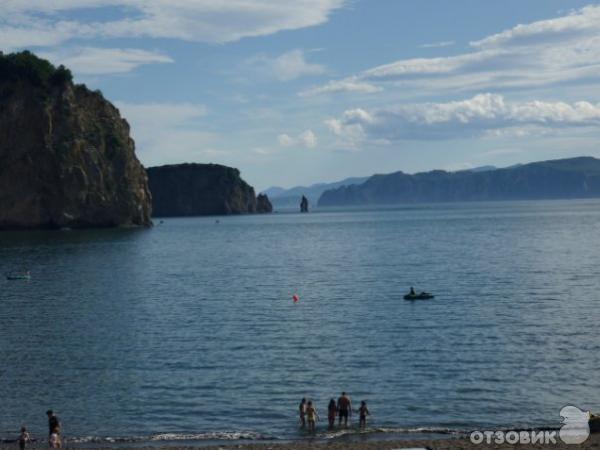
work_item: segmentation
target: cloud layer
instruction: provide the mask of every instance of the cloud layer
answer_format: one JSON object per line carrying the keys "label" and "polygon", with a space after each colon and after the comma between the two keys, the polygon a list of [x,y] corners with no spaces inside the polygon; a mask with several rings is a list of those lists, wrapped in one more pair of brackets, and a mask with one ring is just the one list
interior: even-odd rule
{"label": "cloud layer", "polygon": [[455,91],[479,91],[493,89],[509,89],[542,86],[560,83],[596,81],[600,78],[600,6],[588,6],[562,17],[518,26],[471,43],[472,51],[454,56],[431,58],[417,58],[400,60],[373,68],[340,80],[335,80],[307,91],[304,95],[346,92],[376,92],[389,86],[415,88],[428,92]]}
{"label": "cloud layer", "polygon": [[355,142],[366,139],[392,141],[415,139],[444,139],[473,137],[510,130],[520,133],[532,131],[542,132],[548,128],[557,129],[600,125],[600,105],[587,102],[577,102],[573,103],[532,101],[526,102],[506,102],[503,96],[486,93],[477,95],[469,99],[444,103],[427,103],[398,106],[367,111],[359,108],[345,111],[341,118],[327,120],[326,124],[335,135],[349,142]]}
{"label": "cloud layer", "polygon": [[[153,38],[170,38],[190,41],[220,43],[232,42],[247,37],[269,35],[284,30],[293,30],[325,23],[335,10],[343,6],[345,0],[297,0],[293,2],[284,2],[277,0],[62,0],[5,0],[0,3],[0,44],[4,51],[33,46],[54,46],[73,39],[146,37]],[[109,6],[117,16],[104,21],[86,21],[71,13],[83,10],[100,10]]]}
{"label": "cloud layer", "polygon": [[172,63],[173,61],[170,57],[158,52],[153,52],[137,49],[102,48],[87,47],[51,52],[43,52],[39,54],[57,64],[62,64],[69,68],[78,74],[112,74],[129,72],[142,65],[157,63]]}

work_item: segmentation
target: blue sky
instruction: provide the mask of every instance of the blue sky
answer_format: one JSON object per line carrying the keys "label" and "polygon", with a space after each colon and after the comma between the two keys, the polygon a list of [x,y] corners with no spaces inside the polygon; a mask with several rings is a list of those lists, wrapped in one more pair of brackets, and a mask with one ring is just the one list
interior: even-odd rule
{"label": "blue sky", "polygon": [[244,178],[260,190],[276,184],[285,187],[400,170],[411,172],[440,168],[454,170],[491,164],[500,166],[529,161],[584,155],[600,156],[600,3],[546,0],[461,1],[335,0],[54,0],[3,0],[0,4],[0,48],[5,52],[27,49],[71,68],[77,80],[103,92],[130,122],[140,160],[147,166],[183,162],[213,162],[239,167]]}

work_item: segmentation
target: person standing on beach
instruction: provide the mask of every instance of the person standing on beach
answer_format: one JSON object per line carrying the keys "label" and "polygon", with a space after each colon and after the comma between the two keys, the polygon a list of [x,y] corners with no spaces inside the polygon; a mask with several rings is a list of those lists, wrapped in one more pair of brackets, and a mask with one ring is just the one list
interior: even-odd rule
{"label": "person standing on beach", "polygon": [[49,434],[49,438],[55,433],[58,437],[60,428],[60,423],[59,419],[54,413],[52,410],[48,410],[46,413],[47,417],[48,415]]}
{"label": "person standing on beach", "polygon": [[306,410],[306,400],[307,399],[303,398],[302,399],[299,406],[299,416],[300,424],[301,428],[305,428],[306,424],[306,418],[305,420]]}
{"label": "person standing on beach", "polygon": [[360,418],[359,423],[359,427],[363,429],[366,427],[366,417],[371,414],[370,413],[368,409],[365,401],[362,401],[359,410]]}
{"label": "person standing on beach", "polygon": [[329,429],[333,429],[335,421],[337,410],[337,406],[335,400],[332,398],[329,403],[328,408],[328,415]]}
{"label": "person standing on beach", "polygon": [[31,439],[26,427],[21,427],[21,431],[18,442],[19,442],[19,449],[21,450],[25,450],[27,443],[29,443]]}
{"label": "person standing on beach", "polygon": [[316,408],[313,406],[312,401],[308,401],[306,409],[306,413],[308,424],[308,430],[314,432],[316,429],[316,421],[318,418],[318,414]]}
{"label": "person standing on beach", "polygon": [[339,398],[337,404],[338,415],[339,421],[340,426],[344,418],[344,426],[348,426],[348,418],[352,411],[352,407],[350,397],[345,393],[347,392],[342,392],[342,394]]}

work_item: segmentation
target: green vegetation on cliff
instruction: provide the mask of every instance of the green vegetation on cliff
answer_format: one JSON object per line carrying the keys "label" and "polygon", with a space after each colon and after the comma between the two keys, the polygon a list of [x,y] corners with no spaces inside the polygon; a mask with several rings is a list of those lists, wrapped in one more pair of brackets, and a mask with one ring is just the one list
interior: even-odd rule
{"label": "green vegetation on cliff", "polygon": [[25,81],[37,86],[60,85],[68,82],[72,82],[72,75],[70,70],[61,65],[57,68],[52,65],[49,61],[39,58],[29,51],[24,51],[19,53],[14,53],[5,55],[0,51],[0,82],[12,82]]}

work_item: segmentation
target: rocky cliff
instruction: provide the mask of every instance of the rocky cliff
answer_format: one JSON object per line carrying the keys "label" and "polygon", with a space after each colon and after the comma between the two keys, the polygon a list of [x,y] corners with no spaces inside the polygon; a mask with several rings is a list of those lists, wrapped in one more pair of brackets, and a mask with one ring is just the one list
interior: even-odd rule
{"label": "rocky cliff", "polygon": [[118,110],[98,92],[92,92],[82,85],[74,85],[69,71],[63,67],[56,68],[28,52],[0,56],[0,228],[68,228],[126,226],[143,226],[151,224],[151,199],[145,171],[135,156],[133,140],[129,137],[129,125],[120,115]]}
{"label": "rocky cliff", "polygon": [[219,215],[253,213],[266,213],[272,211],[272,206],[267,196],[262,194],[256,197],[254,189],[241,178],[239,170],[233,168],[215,164],[180,164],[147,168],[150,189],[153,197],[153,215],[157,217],[209,215]]}
{"label": "rocky cliff", "polygon": [[411,175],[400,172],[383,175],[374,175],[362,184],[342,187],[324,192],[320,198],[318,206],[366,205],[429,202],[478,201],[589,198],[600,197],[600,160],[590,157],[577,157],[568,159],[538,162],[501,169],[478,171],[447,172],[439,170]]}

